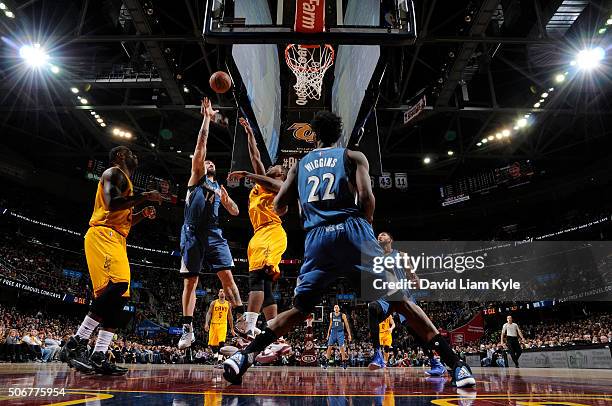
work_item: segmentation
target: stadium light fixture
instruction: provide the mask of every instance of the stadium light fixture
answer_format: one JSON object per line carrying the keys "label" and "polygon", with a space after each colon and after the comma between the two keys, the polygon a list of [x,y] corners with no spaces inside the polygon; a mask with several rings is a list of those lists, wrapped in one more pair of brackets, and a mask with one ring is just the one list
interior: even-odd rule
{"label": "stadium light fixture", "polygon": [[541,97],[545,99],[546,98],[550,95],[546,92],[545,92],[541,94]]}
{"label": "stadium light fixture", "polygon": [[563,74],[557,74],[554,79],[556,83],[561,83],[565,81],[565,75]]}
{"label": "stadium light fixture", "polygon": [[6,3],[0,3],[0,10],[6,10],[7,8],[8,7],[4,4]]}
{"label": "stadium light fixture", "polygon": [[19,53],[22,59],[30,66],[34,68],[38,68],[47,63],[49,57],[45,50],[39,46],[41,44],[34,44],[32,45],[25,45],[21,47]]}
{"label": "stadium light fixture", "polygon": [[597,68],[605,57],[605,53],[604,49],[600,47],[594,48],[581,50],[578,54],[576,58],[577,64],[579,69],[584,70],[591,70]]}
{"label": "stadium light fixture", "polygon": [[79,93],[79,89],[75,87],[71,87],[70,90],[73,94],[77,94]]}
{"label": "stadium light fixture", "polygon": [[540,107],[540,103],[538,102],[534,104],[533,107],[535,108],[539,108]]}
{"label": "stadium light fixture", "polygon": [[155,148],[156,145],[154,143],[150,143],[151,148]]}
{"label": "stadium light fixture", "polygon": [[454,155],[454,151],[450,150],[447,152],[448,156],[452,156]]}
{"label": "stadium light fixture", "polygon": [[510,131],[511,130],[505,129],[501,131],[502,135],[502,136],[507,137],[510,135]]}
{"label": "stadium light fixture", "polygon": [[431,162],[431,158],[427,156],[423,159],[423,163],[426,164],[430,164]]}
{"label": "stadium light fixture", "polygon": [[106,123],[102,122],[103,123],[100,123],[101,128],[102,127],[106,127],[107,126]]}
{"label": "stadium light fixture", "polygon": [[102,123],[103,121],[103,119],[99,118],[96,119],[96,120],[98,123]]}
{"label": "stadium light fixture", "polygon": [[499,133],[496,133],[495,138],[499,140],[502,139],[503,136],[501,132],[497,132]]}
{"label": "stadium light fixture", "polygon": [[84,105],[88,104],[88,100],[85,98],[80,98],[79,100],[81,104],[85,104]]}
{"label": "stadium light fixture", "polygon": [[480,147],[484,144],[482,142],[478,142],[476,145],[479,147]]}
{"label": "stadium light fixture", "polygon": [[528,123],[526,118],[522,118],[516,121],[516,127],[521,128],[526,127]]}
{"label": "stadium light fixture", "polygon": [[5,16],[9,18],[15,18],[15,14],[11,11],[10,10],[6,10],[5,12]]}
{"label": "stadium light fixture", "polygon": [[51,65],[50,67],[50,71],[54,74],[59,74],[60,70],[60,68],[59,67],[55,65]]}
{"label": "stadium light fixture", "polygon": [[112,132],[114,135],[118,135],[120,134],[120,130],[118,128],[114,128],[112,131]]}

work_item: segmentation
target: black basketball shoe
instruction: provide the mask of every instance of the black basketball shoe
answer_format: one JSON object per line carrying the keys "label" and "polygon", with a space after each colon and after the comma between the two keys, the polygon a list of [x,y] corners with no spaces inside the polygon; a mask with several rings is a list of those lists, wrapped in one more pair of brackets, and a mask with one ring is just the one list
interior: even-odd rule
{"label": "black basketball shoe", "polygon": [[105,375],[113,375],[117,376],[126,374],[128,371],[128,369],[109,362],[106,357],[105,354],[100,351],[97,351],[92,354],[89,360],[95,371],[97,373]]}

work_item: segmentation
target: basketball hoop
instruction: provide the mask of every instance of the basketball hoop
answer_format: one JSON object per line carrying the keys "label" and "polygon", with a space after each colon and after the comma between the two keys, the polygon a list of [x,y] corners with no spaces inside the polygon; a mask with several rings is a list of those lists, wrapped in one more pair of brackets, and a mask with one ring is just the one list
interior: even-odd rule
{"label": "basketball hoop", "polygon": [[297,97],[296,103],[303,106],[307,104],[308,100],[319,100],[321,96],[322,84],[326,72],[333,64],[335,56],[335,52],[332,46],[328,44],[324,45],[311,45],[289,44],[285,51],[285,56],[287,64],[294,74],[296,78],[296,83],[294,87]]}

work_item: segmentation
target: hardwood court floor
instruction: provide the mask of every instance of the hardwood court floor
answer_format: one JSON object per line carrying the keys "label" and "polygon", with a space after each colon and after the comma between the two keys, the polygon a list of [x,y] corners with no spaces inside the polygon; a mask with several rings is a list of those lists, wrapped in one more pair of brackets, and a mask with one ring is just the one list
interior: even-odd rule
{"label": "hardwood court floor", "polygon": [[[0,364],[0,404],[23,405],[73,405],[77,404],[104,405],[245,405],[402,405],[406,404],[427,405],[612,405],[612,370],[526,369],[473,368],[478,383],[475,389],[459,390],[451,386],[448,378],[427,378],[421,368],[392,368],[382,371],[369,371],[363,368],[331,369],[288,367],[251,367],[241,386],[230,385],[221,377],[222,371],[207,366],[187,365],[133,365],[127,375],[120,377],[108,377],[96,375],[82,375],[62,364]],[[65,388],[65,395],[46,397],[30,395],[29,388],[51,388]],[[21,389],[21,396],[27,388],[26,396],[8,397],[10,388]]]}

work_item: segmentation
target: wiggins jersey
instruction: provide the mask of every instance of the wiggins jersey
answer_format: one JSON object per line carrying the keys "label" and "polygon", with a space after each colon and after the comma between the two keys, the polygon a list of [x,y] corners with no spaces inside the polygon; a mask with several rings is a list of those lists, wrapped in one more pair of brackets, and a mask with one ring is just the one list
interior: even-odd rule
{"label": "wiggins jersey", "polygon": [[[94,203],[94,210],[89,222],[89,226],[105,226],[113,229],[125,237],[128,237],[132,222],[132,208],[114,211],[110,211],[108,206],[104,198],[104,192],[103,179],[98,184],[97,190]],[[117,168],[123,173],[127,181],[127,188],[122,194],[123,197],[128,197],[133,195],[133,186],[131,181],[127,175],[121,169]]]}
{"label": "wiggins jersey", "polygon": [[392,315],[389,316],[389,317],[379,324],[379,329],[380,335],[385,335],[390,334],[391,325]]}
{"label": "wiggins jersey", "polygon": [[217,228],[219,225],[219,216],[220,196],[214,191],[221,188],[216,181],[211,181],[205,177],[198,184],[188,188],[186,199],[184,214],[184,223],[196,226],[205,225],[209,228]]}
{"label": "wiggins jersey", "polygon": [[272,224],[276,224],[280,225],[282,223],[280,218],[273,209],[273,201],[276,195],[276,194],[268,191],[257,183],[251,191],[249,195],[249,217],[255,232],[265,226]]}
{"label": "wiggins jersey", "polygon": [[302,212],[302,219],[305,230],[309,230],[315,227],[340,223],[350,217],[362,217],[363,213],[357,204],[357,193],[351,182],[354,177],[354,171],[351,167],[351,162],[347,156],[347,149],[331,147],[327,148],[316,149],[310,152],[300,160],[298,172],[298,184],[299,200]]}
{"label": "wiggins jersey", "polygon": [[230,307],[229,301],[225,300],[222,304],[218,299],[214,301],[213,300],[212,309],[211,324],[225,324],[227,323],[229,307]]}
{"label": "wiggins jersey", "polygon": [[337,314],[334,313],[336,312],[332,312],[330,318],[331,316],[332,324],[332,331],[341,332],[345,331],[344,330],[344,326],[342,317],[343,313],[341,312]]}

